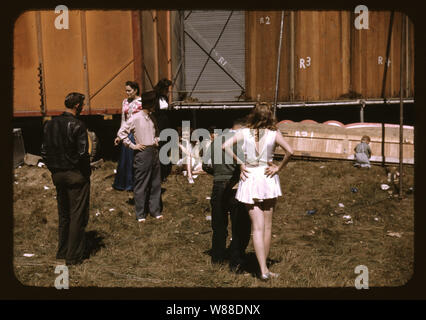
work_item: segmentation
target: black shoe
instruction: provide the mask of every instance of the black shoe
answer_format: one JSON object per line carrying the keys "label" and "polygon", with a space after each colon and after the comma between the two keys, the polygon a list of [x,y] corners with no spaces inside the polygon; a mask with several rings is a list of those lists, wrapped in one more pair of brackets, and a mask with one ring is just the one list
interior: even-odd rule
{"label": "black shoe", "polygon": [[225,263],[225,259],[223,258],[211,258],[211,261],[212,265],[223,265]]}
{"label": "black shoe", "polygon": [[230,271],[237,274],[243,274],[244,272],[244,270],[241,264],[230,264]]}
{"label": "black shoe", "polygon": [[66,263],[67,266],[74,265],[78,265],[82,264],[83,260],[79,259],[80,260],[67,260]]}

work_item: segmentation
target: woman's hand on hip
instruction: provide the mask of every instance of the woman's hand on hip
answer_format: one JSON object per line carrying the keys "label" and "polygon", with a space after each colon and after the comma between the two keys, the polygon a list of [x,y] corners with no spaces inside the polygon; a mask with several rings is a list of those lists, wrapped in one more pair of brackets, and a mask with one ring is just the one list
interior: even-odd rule
{"label": "woman's hand on hip", "polygon": [[248,170],[247,170],[245,165],[243,164],[241,164],[240,167],[240,178],[243,182],[244,181],[248,178]]}
{"label": "woman's hand on hip", "polygon": [[278,166],[271,162],[268,162],[268,166],[269,167],[265,168],[265,175],[268,177],[272,177],[276,174],[277,174],[279,170]]}
{"label": "woman's hand on hip", "polygon": [[137,150],[141,151],[145,149],[147,147],[144,145],[140,144],[136,144],[133,148],[133,150]]}

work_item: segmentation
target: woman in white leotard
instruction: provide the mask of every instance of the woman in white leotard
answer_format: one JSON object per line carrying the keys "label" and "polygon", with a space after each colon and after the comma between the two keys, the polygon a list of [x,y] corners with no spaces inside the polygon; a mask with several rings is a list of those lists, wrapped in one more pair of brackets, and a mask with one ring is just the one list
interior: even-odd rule
{"label": "woman in white leotard", "polygon": [[[288,162],[293,152],[292,148],[284,139],[281,133],[276,127],[276,120],[272,113],[271,106],[266,103],[258,103],[247,118],[247,126],[223,144],[223,148],[241,165],[241,174],[236,197],[241,202],[246,204],[252,223],[253,242],[256,255],[260,268],[262,280],[278,277],[278,274],[270,272],[266,263],[269,253],[271,240],[272,218],[273,212],[275,208],[277,197],[282,195],[278,173]],[[276,143],[285,151],[285,156],[282,162],[278,165],[272,163]],[[232,145],[236,143],[242,143],[242,147],[244,151],[244,163],[232,152]]]}

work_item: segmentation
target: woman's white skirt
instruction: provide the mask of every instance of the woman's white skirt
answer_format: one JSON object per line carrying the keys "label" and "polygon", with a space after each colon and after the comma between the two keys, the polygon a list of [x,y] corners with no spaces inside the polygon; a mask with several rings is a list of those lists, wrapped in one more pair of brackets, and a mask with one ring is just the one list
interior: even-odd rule
{"label": "woman's white skirt", "polygon": [[248,171],[248,176],[245,181],[240,180],[238,186],[236,197],[237,200],[244,203],[253,204],[257,201],[261,201],[267,199],[277,198],[277,197],[282,195],[279,177],[277,173],[272,177],[266,177],[265,172],[266,166],[260,166],[258,167],[246,167]]}

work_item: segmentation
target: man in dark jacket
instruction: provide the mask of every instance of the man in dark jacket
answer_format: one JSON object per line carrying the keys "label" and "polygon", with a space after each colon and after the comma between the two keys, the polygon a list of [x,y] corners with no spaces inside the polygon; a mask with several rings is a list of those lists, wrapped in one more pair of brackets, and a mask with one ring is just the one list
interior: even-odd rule
{"label": "man in dark jacket", "polygon": [[90,157],[88,151],[88,137],[85,124],[77,118],[83,108],[85,95],[73,92],[67,95],[65,102],[66,110],[60,115],[47,122],[44,127],[44,136],[41,151],[41,155],[52,175],[52,179],[57,191],[57,197],[59,221],[59,235],[57,259],[65,259],[67,265],[80,264],[86,255],[85,238],[85,228],[88,222],[89,215],[90,181],[91,170],[90,165]]}
{"label": "man in dark jacket", "polygon": [[[232,130],[226,131],[214,139],[207,151],[207,159],[211,159],[211,165],[203,164],[203,170],[213,175],[213,186],[211,198],[212,216],[211,224],[213,233],[212,237],[211,260],[213,264],[222,264],[227,257],[226,250],[226,241],[228,234],[228,212],[231,220],[232,239],[229,248],[230,270],[239,273],[243,270],[245,250],[250,240],[251,224],[248,213],[244,204],[235,199],[236,187],[240,177],[240,172],[239,167],[235,162],[231,163],[227,163],[225,153],[222,149],[222,143],[233,136],[237,129],[241,128],[244,123],[244,119],[239,119],[234,121]],[[240,158],[243,157],[236,143],[234,151]],[[214,152],[220,152],[222,157],[216,157]]]}

